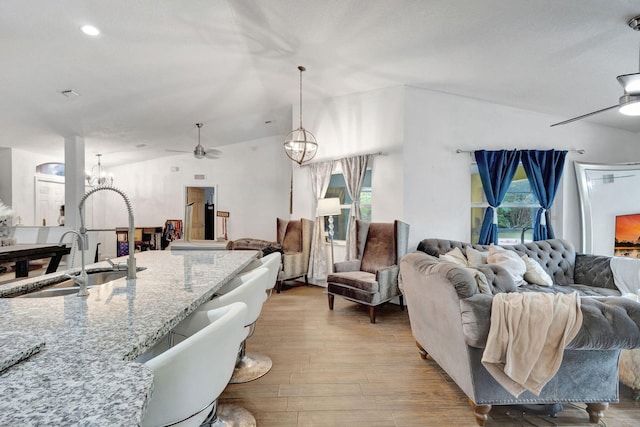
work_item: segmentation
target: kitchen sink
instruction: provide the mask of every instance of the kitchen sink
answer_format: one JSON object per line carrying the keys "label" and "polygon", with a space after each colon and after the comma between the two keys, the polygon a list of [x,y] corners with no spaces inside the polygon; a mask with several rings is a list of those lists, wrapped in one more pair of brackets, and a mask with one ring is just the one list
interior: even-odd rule
{"label": "kitchen sink", "polygon": [[[18,296],[18,298],[43,298],[63,296],[78,293],[79,287],[74,283],[73,279],[65,278],[60,282],[56,283],[29,293]],[[87,285],[88,289],[107,283],[120,278],[126,277],[128,271],[120,270],[108,270],[104,271],[101,270],[97,271],[87,272],[88,278]],[[143,267],[139,267],[136,271],[140,271],[146,269]]]}

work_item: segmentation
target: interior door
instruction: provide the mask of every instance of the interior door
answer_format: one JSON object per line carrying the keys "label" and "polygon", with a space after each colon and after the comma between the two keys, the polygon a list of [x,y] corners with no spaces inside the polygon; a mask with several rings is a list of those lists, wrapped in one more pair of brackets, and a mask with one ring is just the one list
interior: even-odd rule
{"label": "interior door", "polygon": [[196,187],[187,187],[187,204],[193,203],[192,211],[191,232],[191,238],[195,240],[204,240],[205,234],[205,189]]}
{"label": "interior door", "polygon": [[65,205],[64,193],[65,187],[64,180],[56,177],[48,178],[47,179],[38,177],[36,182],[35,225],[58,226],[58,221],[60,214],[60,206]]}

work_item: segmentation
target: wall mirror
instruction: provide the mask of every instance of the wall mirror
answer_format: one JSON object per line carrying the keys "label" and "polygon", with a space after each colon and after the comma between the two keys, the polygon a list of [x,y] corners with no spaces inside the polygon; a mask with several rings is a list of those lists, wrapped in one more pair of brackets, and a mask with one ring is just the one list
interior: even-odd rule
{"label": "wall mirror", "polygon": [[[623,234],[622,224],[630,219],[636,218],[640,221],[640,203],[640,163],[606,164],[574,162],[579,192],[582,224],[582,253],[613,256],[618,240],[638,244],[640,243],[640,222],[636,223],[634,232]],[[624,251],[615,255],[636,256],[638,252]],[[618,236],[616,236],[616,223],[618,223]],[[629,228],[627,223],[624,227]]]}

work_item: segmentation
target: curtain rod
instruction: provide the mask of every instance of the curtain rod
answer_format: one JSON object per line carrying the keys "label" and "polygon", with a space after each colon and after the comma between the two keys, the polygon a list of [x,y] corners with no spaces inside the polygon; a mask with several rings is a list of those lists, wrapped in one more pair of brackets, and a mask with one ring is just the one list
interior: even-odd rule
{"label": "curtain rod", "polygon": [[[583,154],[585,153],[585,149],[570,149],[565,151],[571,152],[575,152],[579,154]],[[456,149],[456,153],[467,153],[471,154],[474,153],[475,150],[470,150]]]}
{"label": "curtain rod", "polygon": [[339,161],[343,159],[359,156],[363,155],[378,156],[385,156],[386,154],[387,153],[379,152],[375,152],[373,153],[355,154],[350,156],[342,157],[344,158],[333,159],[321,160],[317,162],[314,162],[306,163],[300,166],[301,167],[306,167],[310,165],[311,164],[323,162],[334,161]]}

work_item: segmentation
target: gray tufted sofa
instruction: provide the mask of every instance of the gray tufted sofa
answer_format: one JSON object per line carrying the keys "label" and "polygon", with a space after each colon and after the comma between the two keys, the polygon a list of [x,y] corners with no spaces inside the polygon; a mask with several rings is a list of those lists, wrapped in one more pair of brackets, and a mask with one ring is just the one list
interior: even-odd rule
{"label": "gray tufted sofa", "polygon": [[[571,242],[557,239],[503,247],[538,261],[554,281],[554,286],[525,285],[518,287],[499,265],[484,265],[482,269],[490,283],[492,294],[481,294],[471,273],[461,266],[436,258],[458,246],[465,254],[467,245],[485,252],[490,247],[440,239],[424,239],[418,246],[418,251],[404,255],[400,264],[401,288],[407,302],[412,332],[423,357],[431,356],[469,397],[478,425],[484,425],[492,405],[529,404],[552,404],[566,402],[585,402],[591,422],[597,423],[610,402],[618,402],[618,361],[621,349],[640,348],[640,304],[622,297],[615,287],[608,257],[577,254]],[[493,294],[500,292],[568,292],[580,293],[583,324],[578,334],[566,347],[559,370],[538,396],[526,391],[516,398],[499,385],[482,364],[481,360],[489,329]]]}

